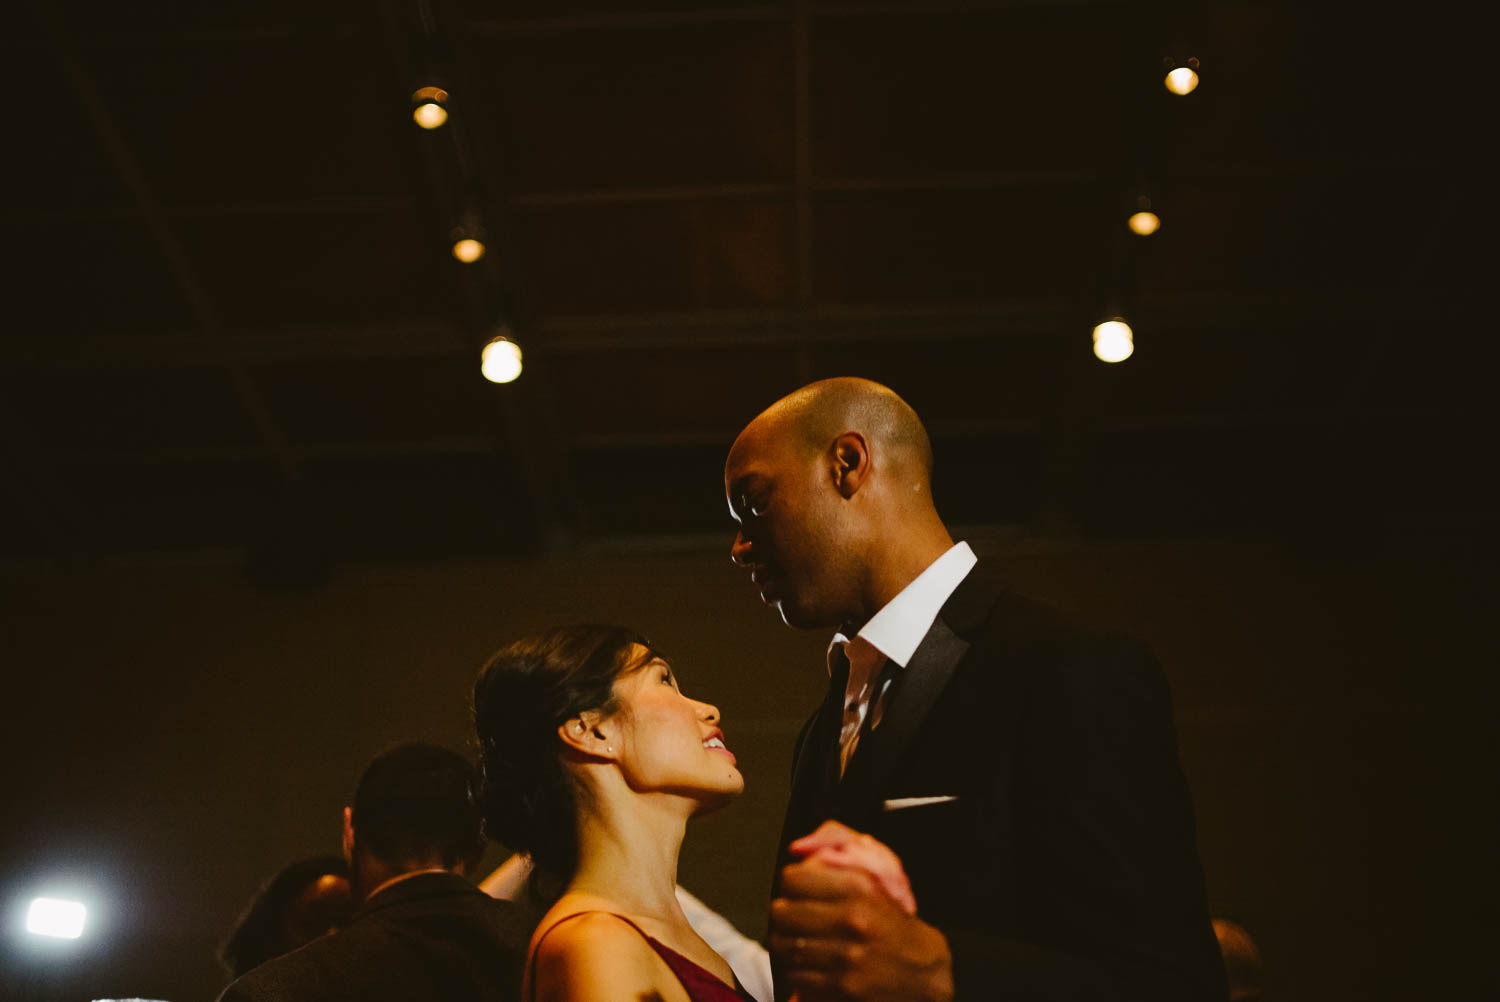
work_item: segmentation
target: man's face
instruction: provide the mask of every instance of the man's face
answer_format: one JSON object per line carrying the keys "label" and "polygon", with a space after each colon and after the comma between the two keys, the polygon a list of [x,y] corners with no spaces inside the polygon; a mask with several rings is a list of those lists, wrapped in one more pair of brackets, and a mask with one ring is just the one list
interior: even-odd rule
{"label": "man's face", "polygon": [[739,528],[730,553],[735,564],[749,569],[764,602],[777,608],[787,625],[797,628],[823,628],[841,625],[853,615],[858,570],[843,539],[839,496],[825,467],[823,456],[799,447],[796,438],[761,419],[745,430],[730,451],[725,470],[726,501]]}

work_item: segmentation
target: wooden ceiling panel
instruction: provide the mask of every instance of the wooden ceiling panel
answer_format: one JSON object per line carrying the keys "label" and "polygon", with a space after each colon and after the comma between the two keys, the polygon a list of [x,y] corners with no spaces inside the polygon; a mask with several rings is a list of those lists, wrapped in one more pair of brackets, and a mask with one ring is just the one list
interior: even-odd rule
{"label": "wooden ceiling panel", "polygon": [[504,390],[483,380],[476,355],[379,359],[371,358],[261,366],[252,372],[289,440],[296,445],[339,443],[435,443],[430,447],[441,452],[442,443],[484,441],[501,431],[495,396]]}
{"label": "wooden ceiling panel", "polygon": [[784,303],[788,296],[791,219],[790,206],[781,201],[733,200],[535,208],[518,215],[519,245],[526,260],[534,310],[541,315],[762,307]]}
{"label": "wooden ceiling panel", "polygon": [[[663,13],[685,13],[723,11],[725,6],[715,0],[456,0],[455,6],[472,22],[481,24],[492,19],[508,24],[539,22],[543,25],[565,22],[569,18],[648,16]],[[771,12],[784,11],[785,3],[740,4],[735,10],[752,10],[758,8]]]}
{"label": "wooden ceiling panel", "polygon": [[345,35],[236,38],[151,50],[149,59],[135,49],[102,49],[87,57],[103,101],[158,200],[165,205],[218,205],[315,199],[406,198],[410,189],[399,156],[400,129],[408,126],[404,94],[386,89],[392,75],[385,66],[379,40],[370,31]]}
{"label": "wooden ceiling panel", "polygon": [[1108,217],[1098,195],[1089,188],[1059,186],[1024,190],[897,192],[825,195],[815,205],[814,289],[817,301],[843,303],[936,300],[991,300],[1004,297],[1078,297],[1090,294],[1093,271],[1098,264]]}
{"label": "wooden ceiling panel", "polygon": [[228,326],[265,326],[327,322],[350,325],[453,316],[461,297],[456,264],[448,254],[440,235],[406,212],[353,211],[325,215],[270,210],[254,214],[223,217],[184,217],[176,223],[200,278]]}
{"label": "wooden ceiling panel", "polygon": [[1272,177],[1172,185],[1156,203],[1164,225],[1154,236],[1137,242],[1139,290],[1142,296],[1227,290],[1264,295],[1271,292],[1320,298],[1354,289],[1387,289],[1404,281],[1416,256],[1431,252],[1438,243],[1431,227],[1452,224],[1437,217],[1443,207],[1441,198],[1428,197],[1441,183],[1422,171],[1352,170],[1276,178]]}
{"label": "wooden ceiling panel", "polygon": [[[14,81],[36,81],[37,92],[17,96],[18,108],[28,108],[20,120],[21,129],[14,133],[6,155],[0,158],[0,192],[4,192],[5,226],[11,213],[52,212],[62,215],[79,210],[127,206],[132,201],[75,91],[56,82],[43,86],[41,82],[57,80],[56,61],[43,48],[6,50],[7,75]],[[27,141],[27,134],[40,141]]]}
{"label": "wooden ceiling panel", "polygon": [[477,45],[482,65],[495,74],[493,88],[504,113],[514,186],[523,191],[788,181],[792,170],[791,34],[787,25],[751,23],[661,26],[482,39]]}
{"label": "wooden ceiling panel", "polygon": [[1216,324],[1195,330],[1155,330],[1137,323],[1135,351],[1128,362],[1099,372],[1109,389],[1098,409],[1102,415],[1121,418],[1212,415],[1275,414],[1304,418],[1331,405],[1329,388],[1340,386],[1358,362],[1361,332],[1350,327],[1327,324],[1301,324],[1277,327],[1271,320],[1260,326],[1234,327]]}
{"label": "wooden ceiling panel", "polygon": [[82,40],[100,44],[134,38],[177,40],[193,34],[261,33],[315,31],[328,26],[355,21],[370,8],[361,0],[324,0],[313,6],[297,0],[219,0],[207,4],[192,0],[157,0],[147,5],[124,5],[77,0],[56,0],[56,17],[63,27]]}
{"label": "wooden ceiling panel", "polygon": [[103,454],[117,451],[151,453],[164,450],[210,447],[253,447],[259,444],[257,429],[235,395],[227,371],[214,367],[159,366],[145,360],[135,364],[22,367],[7,382],[8,404],[26,417],[29,440],[39,448],[55,450],[60,454]]}
{"label": "wooden ceiling panel", "polygon": [[965,12],[912,12],[902,16],[815,18],[811,60],[814,177],[902,176],[941,173],[1113,170],[1129,125],[1121,103],[1129,45],[1122,39],[1123,11],[1111,8],[1048,10],[1030,8],[1022,10]]}
{"label": "wooden ceiling panel", "polygon": [[742,346],[705,349],[682,347],[654,352],[632,351],[559,355],[551,364],[559,395],[562,424],[570,438],[587,442],[644,435],[717,437],[724,453],[738,431],[763,409],[798,385],[795,349],[785,345],[758,347],[751,333]]}
{"label": "wooden ceiling panel", "polygon": [[83,334],[192,326],[193,316],[159,246],[139,218],[39,218],[6,220],[3,233],[8,246],[22,252],[8,253],[0,281],[0,296],[7,306],[4,332],[18,336],[63,338]]}

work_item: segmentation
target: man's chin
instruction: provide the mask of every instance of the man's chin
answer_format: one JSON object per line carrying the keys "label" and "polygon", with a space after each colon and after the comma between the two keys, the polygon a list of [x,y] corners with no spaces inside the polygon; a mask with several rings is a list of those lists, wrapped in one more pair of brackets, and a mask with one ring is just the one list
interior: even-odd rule
{"label": "man's chin", "polygon": [[791,628],[805,630],[827,628],[831,624],[823,617],[801,607],[783,597],[770,602],[780,615],[784,623]]}

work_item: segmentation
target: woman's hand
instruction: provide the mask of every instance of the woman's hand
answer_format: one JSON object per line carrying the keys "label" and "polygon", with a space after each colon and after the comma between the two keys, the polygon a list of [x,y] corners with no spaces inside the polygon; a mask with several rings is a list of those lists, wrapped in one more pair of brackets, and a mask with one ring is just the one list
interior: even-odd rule
{"label": "woman's hand", "polygon": [[830,821],[823,824],[811,834],[791,843],[789,849],[804,861],[815,860],[835,866],[863,870],[875,879],[880,888],[909,915],[916,915],[917,907],[909,881],[899,858],[893,851],[870,835],[857,832],[837,822]]}

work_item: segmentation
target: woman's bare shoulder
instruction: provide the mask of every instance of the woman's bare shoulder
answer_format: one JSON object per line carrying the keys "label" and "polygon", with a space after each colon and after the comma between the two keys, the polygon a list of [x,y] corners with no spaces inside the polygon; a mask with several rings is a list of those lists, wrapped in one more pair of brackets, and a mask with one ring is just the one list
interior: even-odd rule
{"label": "woman's bare shoulder", "polygon": [[532,975],[536,1002],[561,1002],[566,999],[581,1002],[615,1002],[622,999],[674,1002],[687,998],[679,983],[637,930],[620,917],[602,909],[553,909],[538,930],[545,934],[533,945],[534,955]]}

